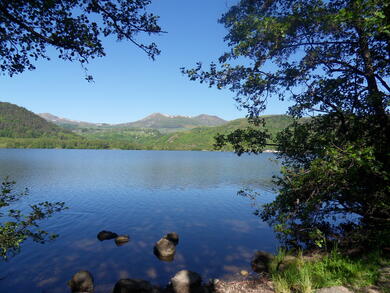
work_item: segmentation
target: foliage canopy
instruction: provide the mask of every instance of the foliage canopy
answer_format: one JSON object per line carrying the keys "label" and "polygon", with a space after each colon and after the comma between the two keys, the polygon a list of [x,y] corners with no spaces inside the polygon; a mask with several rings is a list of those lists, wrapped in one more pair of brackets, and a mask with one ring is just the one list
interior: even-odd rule
{"label": "foliage canopy", "polygon": [[160,33],[161,29],[157,23],[158,17],[145,11],[146,7],[150,4],[151,0],[68,0],[3,0],[0,4],[0,70],[12,76],[27,70],[35,69],[34,62],[41,58],[50,60],[46,49],[52,45],[59,53],[58,57],[64,60],[80,62],[85,69],[84,64],[97,57],[103,57],[105,53],[102,41],[102,36],[106,37],[113,36],[120,40],[126,40],[131,42],[147,53],[152,59],[160,53],[155,43],[147,44],[140,43],[136,39],[136,35],[140,33],[153,34]]}
{"label": "foliage canopy", "polygon": [[235,132],[217,137],[217,147],[231,142],[238,153],[247,152],[259,153],[265,145],[269,134],[259,130],[256,125],[263,122],[257,118],[271,97],[294,102],[287,112],[296,118],[314,116],[302,122],[296,122],[277,136],[278,148],[284,163],[282,176],[278,179],[279,193],[275,201],[265,206],[258,214],[265,220],[270,222],[288,244],[297,245],[303,243],[323,245],[332,240],[347,245],[353,243],[380,240],[379,244],[389,241],[390,221],[390,161],[389,138],[390,130],[389,113],[390,91],[390,2],[378,0],[337,0],[333,1],[311,0],[264,0],[260,1],[242,0],[219,19],[229,31],[225,39],[231,48],[205,71],[199,62],[196,68],[182,70],[192,80],[198,80],[220,88],[226,87],[236,93],[235,101],[246,110],[254,126],[245,131]]}

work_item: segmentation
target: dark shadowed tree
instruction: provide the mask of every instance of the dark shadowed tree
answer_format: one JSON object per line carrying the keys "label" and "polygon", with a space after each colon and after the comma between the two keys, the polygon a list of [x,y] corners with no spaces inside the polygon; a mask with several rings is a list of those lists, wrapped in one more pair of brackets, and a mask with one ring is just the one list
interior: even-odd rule
{"label": "dark shadowed tree", "polygon": [[263,122],[257,117],[265,109],[268,99],[290,100],[293,104],[288,111],[297,121],[277,136],[280,155],[284,159],[282,175],[277,181],[279,187],[277,199],[259,210],[259,215],[276,229],[289,245],[298,245],[302,243],[322,245],[330,241],[345,245],[359,243],[380,245],[390,241],[390,131],[389,112],[390,90],[390,2],[379,0],[337,0],[333,1],[311,0],[242,0],[219,19],[229,31],[225,39],[231,48],[205,71],[200,62],[195,69],[182,69],[192,80],[198,80],[220,88],[226,87],[235,92],[238,104],[248,111],[248,116],[254,125],[251,129],[238,131],[217,138],[217,147],[231,142],[238,153],[249,152],[258,153],[265,147],[269,134],[259,131],[256,125]]}
{"label": "dark shadowed tree", "polygon": [[137,46],[153,59],[160,53],[155,43],[145,44],[137,41],[136,37],[139,33],[148,34],[159,34],[162,30],[157,23],[158,17],[146,11],[146,7],[150,4],[151,0],[117,0],[113,1],[107,0],[1,0],[0,5],[0,68],[2,72],[7,73],[11,76],[27,70],[35,69],[34,63],[39,59],[51,59],[47,53],[47,47],[54,47],[58,52],[58,57],[64,60],[80,62],[84,67],[91,59],[105,55],[102,39],[104,37],[114,36],[119,40],[129,41]]}

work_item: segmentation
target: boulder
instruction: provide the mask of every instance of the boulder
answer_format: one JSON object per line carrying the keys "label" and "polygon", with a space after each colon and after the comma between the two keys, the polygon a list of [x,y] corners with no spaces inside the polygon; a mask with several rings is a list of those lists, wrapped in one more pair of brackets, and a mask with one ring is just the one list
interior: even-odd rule
{"label": "boulder", "polygon": [[136,279],[120,279],[115,285],[113,291],[113,293],[157,293],[159,292],[157,288],[156,288],[148,282],[144,280]]}
{"label": "boulder", "polygon": [[159,260],[167,262],[172,262],[174,260],[175,254],[170,255],[166,256],[163,256],[159,254],[158,250],[154,247],[153,254],[154,252],[154,254]]}
{"label": "boulder", "polygon": [[174,245],[177,245],[179,241],[179,235],[175,232],[171,232],[167,234],[162,238],[164,238],[174,243]]}
{"label": "boulder", "polygon": [[159,256],[166,257],[171,256],[175,254],[176,248],[175,244],[171,241],[167,239],[163,238],[156,242],[156,243],[154,247],[155,249],[155,254],[158,254]]}
{"label": "boulder", "polygon": [[97,236],[97,237],[100,241],[113,239],[119,236],[115,233],[108,231],[102,230],[104,231],[99,232]]}
{"label": "boulder", "polygon": [[129,236],[127,235],[120,235],[116,237],[115,240],[116,245],[119,246],[123,245],[128,242],[129,242]]}
{"label": "boulder", "polygon": [[357,292],[364,293],[381,293],[381,291],[379,287],[375,286],[371,285],[373,286],[362,287],[364,288],[359,289],[359,291]]}
{"label": "boulder", "polygon": [[272,261],[274,257],[273,255],[267,252],[263,251],[257,251],[254,255],[252,259],[251,264],[253,271],[258,272],[256,273],[267,272],[269,271],[269,266]]}
{"label": "boulder", "polygon": [[317,293],[353,293],[349,289],[343,286],[333,286],[335,287],[322,288],[315,291]]}
{"label": "boulder", "polygon": [[204,291],[202,287],[202,280],[199,274],[196,273],[191,271],[185,270],[181,270],[171,279],[171,283],[174,293],[195,293],[202,292]]}
{"label": "boulder", "polygon": [[94,282],[92,274],[90,272],[83,270],[81,270],[74,275],[70,281],[68,281],[68,285],[71,289],[71,292],[88,293],[93,292],[94,290]]}

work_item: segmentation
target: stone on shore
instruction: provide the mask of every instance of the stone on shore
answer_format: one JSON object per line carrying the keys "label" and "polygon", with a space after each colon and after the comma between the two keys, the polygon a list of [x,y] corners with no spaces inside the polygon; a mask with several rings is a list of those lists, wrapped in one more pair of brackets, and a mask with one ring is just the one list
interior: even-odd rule
{"label": "stone on shore", "polygon": [[171,280],[171,282],[174,293],[197,293],[204,292],[204,288],[202,286],[202,280],[199,274],[196,273],[191,271],[185,270],[180,270]]}
{"label": "stone on shore", "polygon": [[388,289],[390,289],[390,266],[386,266],[379,269],[379,275],[378,282],[377,282],[379,286]]}
{"label": "stone on shore", "polygon": [[88,293],[90,293],[94,291],[94,282],[93,277],[91,273],[87,271],[82,270],[78,272],[77,272],[68,283],[69,287],[71,288],[71,292]]}
{"label": "stone on shore", "polygon": [[104,230],[100,232],[99,232],[97,236],[97,237],[100,241],[113,239],[119,236],[115,233],[110,231],[106,231]]}
{"label": "stone on shore", "polygon": [[315,291],[317,293],[353,293],[349,289],[343,286],[333,286],[335,287],[322,288]]}
{"label": "stone on shore", "polygon": [[253,271],[258,272],[256,273],[267,272],[269,271],[269,266],[272,261],[274,257],[273,255],[267,252],[263,251],[256,251],[252,259],[251,264]]}
{"label": "stone on shore", "polygon": [[113,293],[157,293],[160,291],[148,282],[144,280],[136,279],[120,279],[115,285],[113,291]]}

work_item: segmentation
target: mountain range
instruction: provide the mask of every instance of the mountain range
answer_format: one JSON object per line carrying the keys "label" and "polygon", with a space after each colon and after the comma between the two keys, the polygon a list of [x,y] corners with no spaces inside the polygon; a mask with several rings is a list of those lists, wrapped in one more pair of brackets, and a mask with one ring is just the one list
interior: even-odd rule
{"label": "mountain range", "polygon": [[81,121],[77,121],[65,118],[59,117],[49,113],[40,113],[38,115],[48,121],[65,128],[74,130],[82,128],[133,128],[156,129],[164,133],[190,129],[201,126],[219,126],[229,122],[216,116],[203,114],[191,117],[187,116],[173,116],[160,113],[154,113],[138,121],[117,124],[99,123],[93,123]]}
{"label": "mountain range", "polygon": [[[45,113],[37,115],[26,109],[13,104],[0,102],[0,148],[78,148],[107,149],[139,149],[162,150],[213,150],[214,137],[219,134],[228,134],[235,130],[254,126],[249,124],[247,118],[226,121],[216,116],[202,114],[194,117],[178,116],[171,116],[159,113],[155,113],[135,122],[117,124],[93,123],[72,120]],[[280,131],[287,127],[293,121],[292,117],[285,115],[269,115],[263,117],[266,123],[265,129],[274,137]],[[227,145],[223,150],[229,151],[233,148]],[[272,137],[269,142],[274,142]]]}

